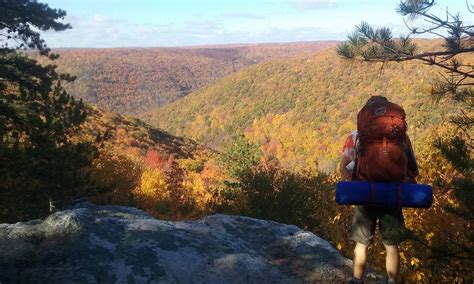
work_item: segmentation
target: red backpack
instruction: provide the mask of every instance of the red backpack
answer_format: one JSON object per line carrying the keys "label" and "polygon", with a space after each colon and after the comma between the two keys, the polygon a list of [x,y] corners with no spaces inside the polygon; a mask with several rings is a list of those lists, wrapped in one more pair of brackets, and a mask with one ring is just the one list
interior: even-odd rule
{"label": "red backpack", "polygon": [[381,100],[377,100],[363,107],[357,117],[357,124],[359,145],[357,151],[357,159],[355,177],[356,180],[386,182],[395,182],[399,183],[406,180],[408,159],[406,152],[407,144],[407,138],[406,134],[407,126],[405,120],[405,112],[402,107],[390,102]]}

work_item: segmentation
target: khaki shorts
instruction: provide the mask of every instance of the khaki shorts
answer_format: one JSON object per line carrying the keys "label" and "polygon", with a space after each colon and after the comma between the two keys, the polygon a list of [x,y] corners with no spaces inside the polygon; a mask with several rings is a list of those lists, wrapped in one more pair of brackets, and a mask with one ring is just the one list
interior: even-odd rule
{"label": "khaki shorts", "polygon": [[354,213],[352,223],[352,232],[351,239],[361,244],[369,245],[373,239],[378,220],[379,230],[381,234],[382,242],[386,245],[398,245],[406,239],[406,232],[402,210],[398,208],[393,209],[367,206],[356,206],[354,209]]}

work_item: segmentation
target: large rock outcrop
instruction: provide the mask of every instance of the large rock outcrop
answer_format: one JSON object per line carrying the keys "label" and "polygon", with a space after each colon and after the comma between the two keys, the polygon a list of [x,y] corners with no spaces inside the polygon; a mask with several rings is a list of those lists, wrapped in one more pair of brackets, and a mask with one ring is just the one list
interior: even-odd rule
{"label": "large rock outcrop", "polygon": [[326,241],[307,231],[302,230],[295,226],[245,217],[221,215],[212,215],[197,221],[172,222],[156,220],[138,209],[115,206],[99,206],[84,202],[71,209],[53,214],[46,219],[14,224],[0,224],[0,283],[21,282],[136,283],[258,283],[343,282],[351,276],[351,261],[343,257]]}

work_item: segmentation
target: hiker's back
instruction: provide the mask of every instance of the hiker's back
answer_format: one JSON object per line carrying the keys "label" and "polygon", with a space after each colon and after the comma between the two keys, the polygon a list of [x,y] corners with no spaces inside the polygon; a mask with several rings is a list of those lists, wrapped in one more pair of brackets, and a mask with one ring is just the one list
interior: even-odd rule
{"label": "hiker's back", "polygon": [[401,182],[405,180],[407,175],[407,160],[406,147],[407,139],[406,132],[407,128],[405,120],[405,112],[402,107],[385,100],[377,100],[364,106],[358,115],[357,122],[359,145],[357,156],[357,166],[355,176],[357,180],[370,181],[395,182]]}

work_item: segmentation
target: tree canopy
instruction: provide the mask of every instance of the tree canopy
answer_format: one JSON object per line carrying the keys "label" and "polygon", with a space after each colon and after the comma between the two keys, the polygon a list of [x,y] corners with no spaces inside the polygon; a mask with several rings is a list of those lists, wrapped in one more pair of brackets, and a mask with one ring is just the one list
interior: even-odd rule
{"label": "tree canopy", "polygon": [[[86,119],[86,112],[82,101],[77,101],[63,89],[61,81],[73,79],[70,75],[57,73],[54,65],[41,65],[26,55],[32,50],[36,50],[43,56],[48,56],[51,60],[55,58],[40,35],[40,31],[52,30],[59,31],[70,28],[70,24],[65,24],[60,21],[67,13],[62,10],[52,9],[46,4],[25,0],[2,0],[0,4],[0,84],[0,199],[1,206],[0,221],[15,221],[38,217],[48,213],[56,201],[70,199],[81,184],[80,169],[89,164],[94,150],[86,143],[76,143],[71,140],[71,133]],[[25,52],[18,51],[25,48]]]}
{"label": "tree canopy", "polygon": [[50,51],[45,42],[41,37],[39,31],[46,31],[50,30],[59,31],[72,28],[69,24],[60,22],[67,14],[64,10],[50,8],[47,4],[29,0],[1,0],[0,5],[2,12],[0,15],[0,52],[5,53],[9,53],[13,52],[13,48],[25,48],[36,49],[45,55]]}

